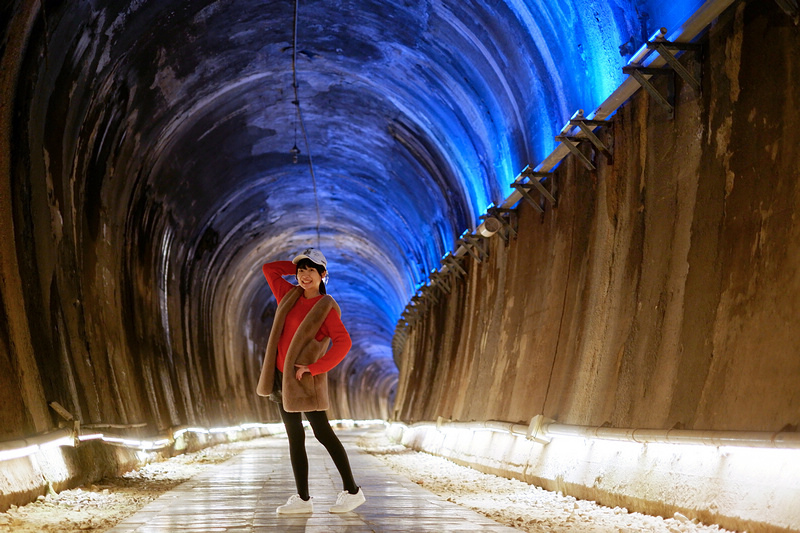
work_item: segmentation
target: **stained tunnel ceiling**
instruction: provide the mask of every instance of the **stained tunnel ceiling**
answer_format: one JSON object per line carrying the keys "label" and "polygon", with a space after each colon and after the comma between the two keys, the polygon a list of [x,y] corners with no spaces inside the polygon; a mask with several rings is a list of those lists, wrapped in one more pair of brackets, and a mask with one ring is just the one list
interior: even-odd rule
{"label": "stained tunnel ceiling", "polygon": [[[307,245],[319,246],[329,258],[330,289],[342,306],[360,364],[392,365],[390,345],[394,327],[407,301],[464,230],[471,228],[490,202],[501,203],[520,169],[542,160],[554,147],[553,135],[577,108],[593,109],[621,82],[621,66],[655,28],[675,25],[701,5],[701,1],[571,0],[513,0],[482,2],[466,0],[301,0],[298,5],[296,72],[302,124],[297,120],[292,73],[294,1],[241,0],[151,0],[112,2],[45,2],[38,36],[48,54],[28,92],[30,122],[48,125],[29,134],[33,153],[40,142],[51,175],[68,176],[52,192],[87,240],[126,243],[118,259],[139,306],[150,306],[160,314],[165,338],[181,328],[206,339],[219,358],[242,358],[232,339],[240,334],[252,342],[246,347],[254,357],[264,348],[271,296],[259,269],[263,262],[287,258]],[[301,152],[296,165],[289,150],[296,143]]]}

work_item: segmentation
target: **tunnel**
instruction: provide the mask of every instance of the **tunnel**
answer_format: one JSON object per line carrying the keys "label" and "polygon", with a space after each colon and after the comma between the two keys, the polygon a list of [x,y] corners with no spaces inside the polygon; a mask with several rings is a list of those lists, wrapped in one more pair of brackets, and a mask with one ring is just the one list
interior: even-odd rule
{"label": "tunnel", "polygon": [[[425,433],[479,425],[542,447],[535,434],[544,427],[643,428],[649,431],[759,435],[786,460],[773,467],[787,478],[757,486],[745,512],[733,488],[724,503],[700,490],[693,504],[647,491],[643,470],[615,483],[542,472],[559,461],[555,451],[519,461],[492,457],[503,445],[474,442],[484,451],[437,444],[433,448],[464,463],[598,501],[620,502],[655,513],[673,510],[738,529],[800,531],[796,469],[800,410],[800,235],[799,202],[800,7],[796,0],[495,0],[139,0],[134,2],[11,0],[0,7],[0,395],[0,439],[8,451],[65,428],[76,445],[81,432],[107,431],[137,439],[186,429],[279,421],[278,408],[254,392],[277,304],[262,274],[263,263],[290,259],[309,246],[328,257],[328,291],[337,301],[353,343],[349,354],[329,375],[332,419],[384,420],[407,446],[431,447]],[[136,463],[135,455],[90,442],[64,448],[68,469],[55,485],[66,487]],[[49,483],[26,455],[2,460],[3,509],[35,499]],[[728,486],[720,467],[702,475],[708,487]],[[625,471],[618,454],[601,463]]]}

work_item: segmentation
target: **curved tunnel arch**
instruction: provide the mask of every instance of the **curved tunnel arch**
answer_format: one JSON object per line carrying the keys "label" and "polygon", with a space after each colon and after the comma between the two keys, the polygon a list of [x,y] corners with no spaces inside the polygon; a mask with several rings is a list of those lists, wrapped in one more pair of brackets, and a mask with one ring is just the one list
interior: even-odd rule
{"label": "curved tunnel arch", "polygon": [[[636,10],[655,2],[500,2],[490,5],[442,0],[422,3],[355,0],[347,2],[301,1],[298,70],[300,101],[316,171],[316,201],[304,152],[297,166],[291,160],[295,123],[290,71],[292,2],[140,2],[121,12],[99,1],[42,13],[26,57],[17,101],[19,142],[18,172],[30,160],[30,179],[50,184],[53,199],[44,202],[61,216],[67,240],[38,234],[29,261],[40,255],[75,255],[79,280],[59,278],[56,284],[61,301],[76,286],[90,298],[66,319],[104,325],[109,331],[93,333],[87,351],[118,351],[113,368],[137,375],[143,384],[127,400],[95,409],[89,418],[149,418],[159,425],[206,419],[229,419],[266,411],[251,391],[269,325],[270,295],[259,272],[261,262],[284,258],[317,241],[331,262],[331,292],[337,297],[354,340],[353,353],[337,372],[336,408],[350,416],[389,416],[396,372],[391,356],[391,336],[401,309],[465,228],[471,228],[488,202],[500,203],[517,171],[550,152],[554,132],[575,108],[597,105],[621,77],[619,45],[643,33]],[[25,275],[50,280],[53,265]],[[322,207],[318,231],[315,201]]]}

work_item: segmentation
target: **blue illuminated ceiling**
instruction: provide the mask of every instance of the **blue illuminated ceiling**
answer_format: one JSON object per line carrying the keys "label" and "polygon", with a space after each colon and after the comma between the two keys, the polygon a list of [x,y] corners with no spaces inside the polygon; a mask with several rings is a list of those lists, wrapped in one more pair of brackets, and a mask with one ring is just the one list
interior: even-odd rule
{"label": "blue illuminated ceiling", "polygon": [[[104,132],[98,153],[107,157],[116,179],[86,177],[86,190],[102,189],[104,211],[124,213],[127,237],[160,251],[160,260],[131,259],[137,278],[162,280],[167,293],[176,287],[190,320],[211,321],[218,315],[203,310],[225,308],[230,325],[260,325],[271,296],[259,269],[263,262],[288,258],[307,245],[319,246],[330,259],[330,291],[340,302],[358,354],[364,362],[388,361],[394,324],[413,293],[465,229],[472,229],[489,202],[501,203],[518,171],[541,160],[554,148],[554,135],[577,108],[592,110],[623,80],[621,68],[648,35],[661,26],[674,27],[701,5],[702,1],[497,0],[301,0],[299,4],[297,62],[298,94],[309,145],[296,119],[292,81],[293,1],[221,0],[217,1],[155,0],[126,3],[82,2],[50,23],[52,33],[81,24],[82,30],[62,52],[63,71],[83,83],[72,97],[83,100],[88,126]],[[289,150],[296,142],[302,154],[295,165]],[[178,313],[167,298],[161,313]],[[261,332],[252,334],[254,342],[266,339]]]}

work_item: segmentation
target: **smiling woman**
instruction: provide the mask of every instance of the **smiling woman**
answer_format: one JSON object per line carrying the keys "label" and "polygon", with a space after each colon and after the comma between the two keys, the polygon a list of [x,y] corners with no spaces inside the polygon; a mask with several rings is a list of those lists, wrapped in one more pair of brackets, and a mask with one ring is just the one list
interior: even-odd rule
{"label": "smiling woman", "polygon": [[271,289],[279,303],[275,316],[257,390],[259,395],[268,396],[277,403],[288,436],[292,468],[298,492],[276,510],[278,514],[313,513],[313,503],[309,494],[308,471],[309,467],[305,447],[305,435],[301,413],[305,414],[318,441],[325,446],[341,476],[344,487],[330,513],[341,513],[351,511],[365,502],[363,491],[355,483],[346,452],[331,427],[326,414],[329,405],[327,372],[339,364],[351,347],[350,337],[340,318],[341,312],[334,300],[326,294],[322,278],[326,273],[327,261],[322,252],[313,248],[307,248],[292,260],[299,286],[293,286],[281,278],[291,272],[291,266],[281,261],[263,265],[263,271]]}
{"label": "smiling woman", "polygon": [[323,279],[327,280],[328,274],[326,269],[327,261],[322,253],[318,250],[311,248],[307,248],[299,255],[294,258],[292,262],[296,265],[296,278],[301,287],[305,290],[305,298],[311,298],[320,294],[326,294],[325,285]]}

